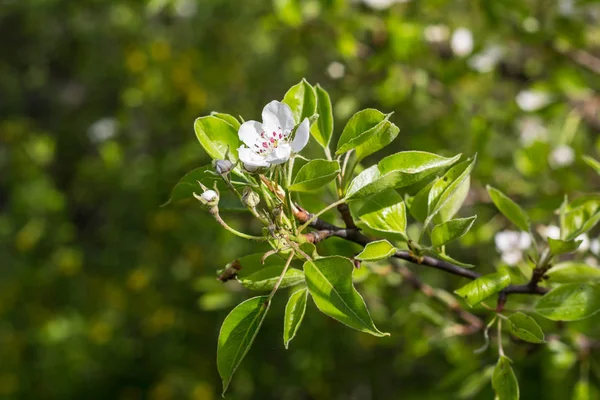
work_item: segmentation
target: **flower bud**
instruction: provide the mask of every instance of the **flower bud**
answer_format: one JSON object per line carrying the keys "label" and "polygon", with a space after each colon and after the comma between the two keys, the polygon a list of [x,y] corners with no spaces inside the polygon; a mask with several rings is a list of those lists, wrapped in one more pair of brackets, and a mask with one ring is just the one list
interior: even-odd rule
{"label": "flower bud", "polygon": [[217,205],[219,201],[219,195],[215,190],[207,189],[204,185],[200,184],[204,192],[200,195],[196,194],[198,193],[193,193],[194,197],[199,200],[202,204],[207,206],[212,207]]}
{"label": "flower bud", "polygon": [[214,163],[214,167],[216,171],[219,175],[225,175],[229,173],[233,168],[234,164],[230,161],[225,159],[226,160],[216,160]]}
{"label": "flower bud", "polygon": [[242,201],[247,207],[254,208],[258,205],[260,201],[260,197],[258,194],[248,187],[245,187],[243,191],[242,197]]}

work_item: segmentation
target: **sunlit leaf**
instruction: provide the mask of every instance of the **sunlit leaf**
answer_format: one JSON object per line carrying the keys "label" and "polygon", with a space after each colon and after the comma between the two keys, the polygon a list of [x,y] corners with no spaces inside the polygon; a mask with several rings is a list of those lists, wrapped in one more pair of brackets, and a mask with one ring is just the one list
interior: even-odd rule
{"label": "sunlit leaf", "polygon": [[591,283],[600,282],[600,268],[575,261],[566,261],[552,266],[552,267],[546,274],[548,281],[555,283]]}
{"label": "sunlit leaf", "polygon": [[291,87],[285,95],[283,101],[286,104],[290,107],[294,116],[294,119],[297,124],[301,122],[304,118],[309,118],[316,112],[317,104],[317,97],[314,89],[304,78],[301,82]]}
{"label": "sunlit leaf", "polygon": [[507,218],[521,230],[525,232],[529,230],[530,219],[523,209],[516,203],[500,191],[488,185],[487,190],[493,202],[503,215]]}
{"label": "sunlit leaf", "polygon": [[287,349],[291,341],[295,336],[303,320],[305,313],[308,294],[307,288],[303,288],[291,294],[286,305],[284,319],[284,328],[283,339],[286,350]]}
{"label": "sunlit leaf", "polygon": [[458,295],[464,299],[470,306],[474,306],[489,297],[500,291],[510,284],[511,280],[510,276],[506,270],[502,270],[491,274],[485,275],[473,281],[454,291]]}
{"label": "sunlit leaf", "polygon": [[517,337],[528,342],[535,343],[541,343],[545,342],[544,338],[544,334],[541,328],[533,318],[521,312],[516,312],[508,318],[510,330]]}
{"label": "sunlit leaf", "polygon": [[552,254],[555,255],[559,255],[576,251],[579,247],[582,242],[581,240],[573,240],[567,241],[556,239],[548,238],[548,244]]}
{"label": "sunlit leaf", "polygon": [[367,244],[361,253],[358,254],[355,258],[361,261],[377,261],[389,258],[398,250],[386,240],[381,240],[373,242]]}
{"label": "sunlit leaf", "polygon": [[473,216],[473,217],[451,220],[435,226],[431,233],[431,239],[433,246],[438,247],[442,246],[465,235],[471,228],[477,216]]}
{"label": "sunlit leaf", "polygon": [[560,211],[564,214],[561,217],[561,239],[569,241],[586,232],[593,228],[600,220],[600,195],[587,195],[578,198],[570,203]]}
{"label": "sunlit leaf", "polygon": [[240,145],[238,137],[237,130],[229,123],[222,119],[215,116],[207,116],[196,119],[194,125],[194,129],[197,137],[200,143],[211,158],[216,159],[224,159],[229,149],[228,155],[232,161],[237,160],[237,149]]}
{"label": "sunlit leaf", "polygon": [[211,112],[211,116],[213,116],[225,121],[226,122],[232,126],[236,131],[239,130],[239,129],[241,125],[239,121],[233,116],[225,113],[215,112]]}
{"label": "sunlit leaf", "polygon": [[317,101],[317,106],[316,111],[319,115],[319,117],[315,124],[312,125],[311,130],[311,134],[322,147],[327,148],[332,136],[334,123],[333,120],[331,100],[328,93],[320,85],[316,85],[315,90]]}
{"label": "sunlit leaf", "polygon": [[340,172],[340,167],[338,161],[331,161],[320,159],[316,159],[310,161],[301,168],[296,175],[292,184],[289,188],[289,190],[306,192],[318,189],[335,179]]}
{"label": "sunlit leaf", "polygon": [[[240,258],[236,262],[240,269],[237,274],[237,278],[240,283],[247,288],[252,290],[267,291],[272,290],[279,278],[283,270],[286,261],[278,255],[274,255],[265,259],[264,264],[260,262],[263,257],[262,253],[248,255]],[[279,288],[283,288],[299,284],[304,282],[304,272],[295,268],[288,268]]]}
{"label": "sunlit leaf", "polygon": [[395,190],[386,190],[367,199],[364,204],[358,212],[359,219],[370,229],[381,236],[393,239],[407,240],[406,233],[406,209],[401,197]]}
{"label": "sunlit leaf", "polygon": [[[437,216],[436,222],[444,222],[448,219],[452,218],[462,205],[466,197],[470,183],[464,183],[470,180],[470,174],[476,161],[476,156],[459,164],[451,168],[447,173],[434,183],[428,195],[428,218],[432,219]],[[437,215],[443,207],[446,209],[443,218]]]}
{"label": "sunlit leaf", "polygon": [[586,318],[600,311],[600,287],[594,285],[578,284],[568,284],[557,287],[539,299],[535,307],[535,311],[542,316],[548,319],[556,321],[573,321]]}

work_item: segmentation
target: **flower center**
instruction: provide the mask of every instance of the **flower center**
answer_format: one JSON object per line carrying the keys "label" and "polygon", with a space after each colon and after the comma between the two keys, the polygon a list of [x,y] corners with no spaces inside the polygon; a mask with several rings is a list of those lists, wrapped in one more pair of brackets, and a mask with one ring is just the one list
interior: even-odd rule
{"label": "flower center", "polygon": [[260,138],[254,145],[254,151],[259,154],[264,155],[271,153],[274,149],[278,148],[280,143],[284,143],[287,141],[287,137],[282,131],[280,126],[276,131],[269,132],[263,131],[259,134]]}

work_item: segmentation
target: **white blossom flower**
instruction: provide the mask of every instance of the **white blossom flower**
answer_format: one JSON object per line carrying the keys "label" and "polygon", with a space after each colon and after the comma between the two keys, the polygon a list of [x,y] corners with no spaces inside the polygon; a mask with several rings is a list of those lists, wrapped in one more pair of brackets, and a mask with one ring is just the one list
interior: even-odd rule
{"label": "white blossom flower", "polygon": [[575,240],[578,240],[582,242],[577,250],[577,252],[579,252],[584,253],[590,249],[591,245],[591,243],[588,235],[584,233],[575,238]]}
{"label": "white blossom flower", "polygon": [[452,34],[450,46],[454,54],[460,57],[463,57],[468,55],[472,52],[474,44],[473,41],[473,36],[470,30],[466,28],[459,28]]}
{"label": "white blossom flower", "polygon": [[204,191],[200,197],[206,202],[209,203],[214,201],[218,198],[218,194],[213,190],[209,190],[211,189]]}
{"label": "white blossom flower", "polygon": [[439,43],[444,42],[448,39],[450,31],[448,27],[444,25],[428,25],[424,30],[424,36],[426,41],[432,43]]}
{"label": "white blossom flower", "polygon": [[491,45],[479,53],[470,58],[468,62],[469,66],[475,70],[481,73],[486,73],[492,71],[497,64],[501,59],[503,55],[503,51],[501,47],[497,45]]}
{"label": "white blossom flower", "polygon": [[523,251],[529,248],[531,244],[531,238],[527,232],[520,232],[507,230],[499,232],[495,236],[495,242],[497,250],[501,253],[501,257],[504,263],[511,265],[515,265],[523,259]]}
{"label": "white blossom flower", "polygon": [[523,90],[518,93],[515,99],[520,109],[527,112],[539,110],[547,105],[551,102],[551,97],[547,93],[539,91],[531,90]]}
{"label": "white blossom flower", "polygon": [[560,228],[554,225],[550,225],[546,226],[542,225],[537,228],[538,233],[545,239],[549,238],[557,240],[560,239]]}
{"label": "white blossom flower", "polygon": [[238,133],[240,140],[245,144],[238,148],[239,159],[248,171],[253,171],[259,168],[285,163],[293,153],[298,153],[305,147],[309,138],[309,122],[306,117],[297,127],[293,140],[290,136],[295,125],[292,111],[287,104],[277,101],[272,101],[264,107],[262,114],[263,124],[256,121],[247,121],[240,126]]}
{"label": "white blossom flower", "polygon": [[523,118],[518,121],[518,128],[520,132],[520,137],[521,143],[525,146],[531,146],[534,142],[539,141],[543,142],[547,140],[548,131],[541,118],[534,116],[528,116]]}
{"label": "white blossom flower", "polygon": [[559,168],[568,166],[572,164],[575,160],[575,153],[572,147],[565,145],[560,145],[553,150],[549,156],[549,161],[550,165],[554,168]]}

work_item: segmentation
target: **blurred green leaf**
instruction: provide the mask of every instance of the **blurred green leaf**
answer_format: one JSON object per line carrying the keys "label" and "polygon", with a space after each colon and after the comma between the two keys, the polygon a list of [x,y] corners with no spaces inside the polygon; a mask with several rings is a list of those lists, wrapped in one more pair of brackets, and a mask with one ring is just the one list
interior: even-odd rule
{"label": "blurred green leaf", "polygon": [[361,261],[378,261],[386,259],[392,256],[398,250],[386,240],[378,240],[380,241],[369,242],[365,247],[355,258]]}
{"label": "blurred green leaf", "polygon": [[367,199],[358,212],[359,219],[371,230],[383,236],[393,239],[407,240],[406,233],[406,209],[401,197],[395,190],[386,190]]}
{"label": "blurred green leaf", "polygon": [[587,318],[600,311],[600,288],[594,285],[578,284],[568,284],[557,287],[539,299],[535,306],[535,311],[542,316],[553,321],[573,321]]}
{"label": "blurred green leaf", "polygon": [[459,261],[451,257],[446,254],[436,251],[433,249],[426,249],[425,252],[437,258],[465,268],[471,268],[475,267],[475,265]]}
{"label": "blurred green leaf", "polygon": [[307,192],[316,190],[334,180],[340,172],[339,161],[330,161],[322,159],[316,159],[310,161],[301,167],[294,179],[293,183],[289,188],[290,191],[296,191]]}
{"label": "blurred green leaf", "polygon": [[500,191],[488,185],[487,190],[493,202],[503,215],[507,218],[521,230],[524,231],[529,231],[529,227],[530,221],[529,217],[521,207]]}
{"label": "blurred green leaf", "polygon": [[308,294],[308,288],[303,288],[291,294],[285,307],[283,340],[286,349],[288,349],[289,344],[296,334],[303,320],[305,313]]}
{"label": "blurred green leaf", "polygon": [[579,247],[582,242],[581,240],[574,240],[566,241],[558,239],[553,239],[549,237],[548,240],[549,247],[553,255],[559,255],[576,251]]}
{"label": "blurred green leaf", "polygon": [[[267,291],[272,290],[279,278],[285,265],[285,260],[278,255],[274,255],[265,259],[264,264],[260,262],[264,254],[260,253],[245,256],[238,259],[235,262],[239,268],[237,275],[238,281],[245,287],[251,290]],[[288,268],[279,287],[283,288],[296,285],[304,282],[304,273],[300,270],[293,268]]]}
{"label": "blurred green leaf", "polygon": [[320,311],[354,329],[377,336],[389,336],[389,334],[378,331],[373,322],[362,297],[355,289],[352,282],[353,263],[348,258],[337,256],[331,256],[309,261],[304,264],[304,268],[308,289],[311,295]]}
{"label": "blurred green leaf", "polygon": [[330,97],[326,90],[319,85],[315,85],[315,90],[317,101],[317,105],[316,112],[318,113],[319,117],[316,123],[311,126],[311,134],[323,148],[328,148],[332,136],[334,124],[332,112],[332,107]]}
{"label": "blurred green leaf", "polygon": [[237,130],[229,123],[222,119],[215,116],[206,116],[195,119],[194,127],[195,133],[200,143],[209,156],[213,159],[224,159],[227,152],[229,149],[229,156],[233,161],[237,160],[237,149],[240,144],[238,137]]}
{"label": "blurred green leaf", "polygon": [[510,276],[507,271],[503,269],[495,273],[485,275],[473,281],[454,291],[458,295],[461,297],[472,307],[489,297],[500,291],[510,284],[511,280]]}
{"label": "blurred green leaf", "polygon": [[585,163],[592,168],[599,174],[600,174],[600,162],[593,158],[585,155],[582,157]]}
{"label": "blurred green leaf", "polygon": [[516,312],[508,318],[510,330],[517,337],[528,342],[535,343],[541,343],[545,342],[544,338],[544,334],[541,328],[533,318],[521,312]]}
{"label": "blurred green leaf", "polygon": [[224,395],[235,372],[252,345],[270,306],[270,302],[267,302],[269,296],[259,296],[247,300],[241,303],[232,310],[225,319],[221,327],[218,340],[217,355],[217,365],[219,373],[223,382],[223,393]]}
{"label": "blurred green leaf", "polygon": [[442,246],[465,235],[471,228],[477,216],[473,216],[473,217],[451,220],[435,226],[431,233],[431,239],[433,246],[438,247]]}
{"label": "blurred green leaf", "polygon": [[510,364],[510,360],[504,356],[500,356],[492,376],[492,385],[499,400],[518,400],[520,396],[518,382]]}
{"label": "blurred green leaf", "polygon": [[304,79],[297,84],[291,87],[285,95],[283,101],[286,104],[291,108],[296,124],[300,123],[305,118],[310,118],[315,114],[317,107],[317,99],[315,89]]}
{"label": "blurred green leaf", "polygon": [[546,274],[548,281],[552,283],[589,283],[600,282],[600,268],[575,261],[565,261],[552,266]]}
{"label": "blurred green leaf", "polygon": [[561,238],[567,241],[572,240],[593,228],[600,220],[600,195],[586,195],[576,199],[570,203],[560,212],[564,213],[561,217]]}

